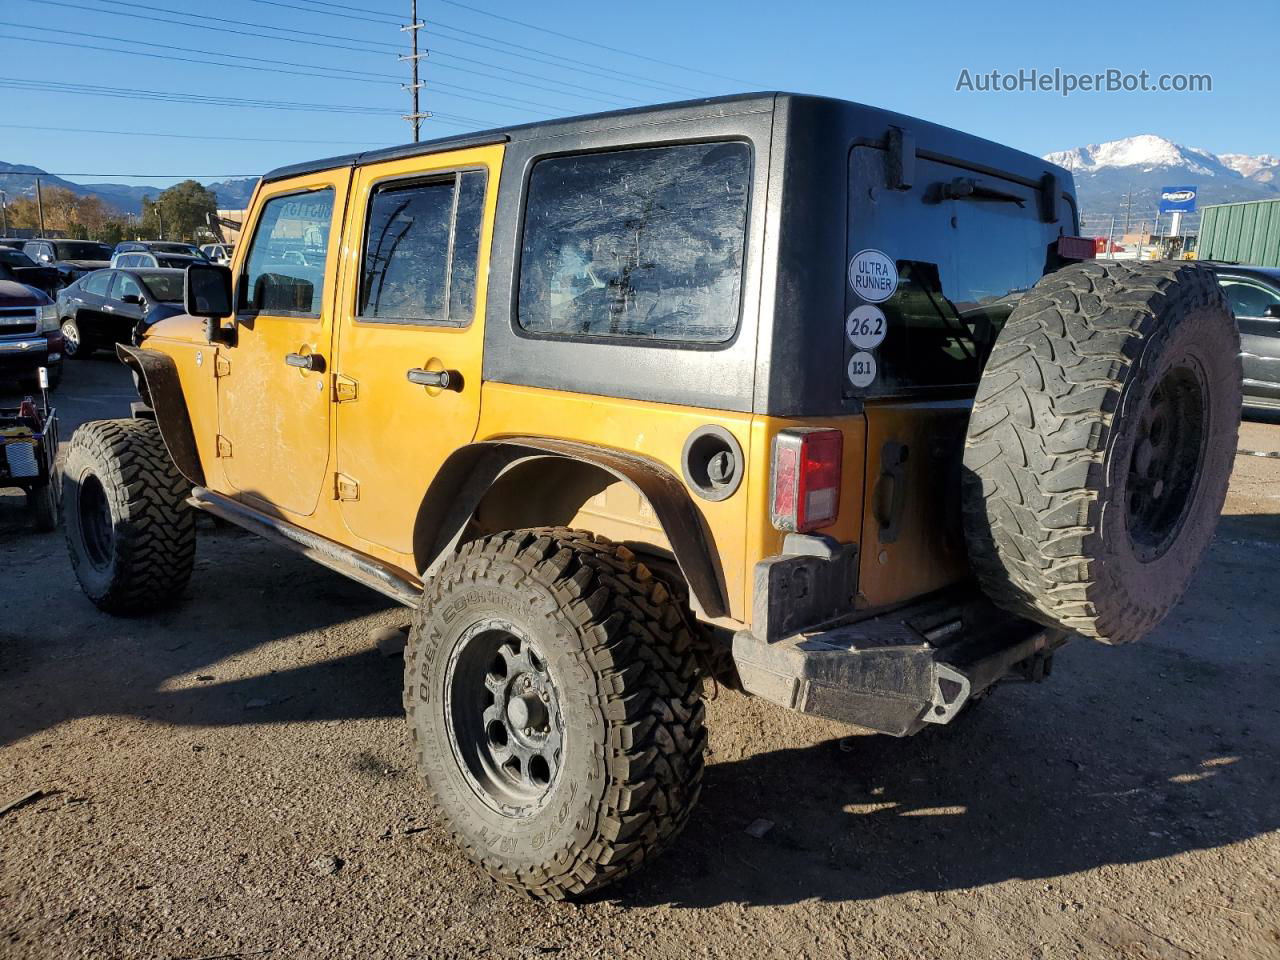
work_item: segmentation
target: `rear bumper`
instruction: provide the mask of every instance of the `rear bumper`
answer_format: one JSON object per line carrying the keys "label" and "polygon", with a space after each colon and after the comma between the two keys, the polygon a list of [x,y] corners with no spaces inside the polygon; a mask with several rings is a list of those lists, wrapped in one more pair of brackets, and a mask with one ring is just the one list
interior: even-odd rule
{"label": "rear bumper", "polygon": [[745,691],[791,709],[899,736],[913,735],[927,724],[949,723],[965,704],[1008,675],[1037,681],[1048,674],[1053,652],[1069,635],[1005,614],[971,591],[956,591],[885,614],[840,625],[799,632],[768,643],[744,630],[733,639],[733,658]]}

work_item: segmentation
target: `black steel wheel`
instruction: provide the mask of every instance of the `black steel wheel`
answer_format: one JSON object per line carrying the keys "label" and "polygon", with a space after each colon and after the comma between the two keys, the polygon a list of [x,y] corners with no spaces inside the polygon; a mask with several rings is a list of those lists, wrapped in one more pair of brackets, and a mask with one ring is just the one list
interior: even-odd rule
{"label": "black steel wheel", "polygon": [[560,768],[564,729],[558,691],[545,658],[519,627],[507,619],[485,618],[471,625],[464,633],[447,668],[445,712],[457,761],[480,795],[498,811],[514,818],[533,814],[549,794]]}
{"label": "black steel wheel", "polygon": [[687,614],[674,595],[626,548],[577,530],[537,529],[501,533],[466,544],[428,581],[405,655],[405,704],[419,765],[435,803],[464,853],[498,881],[542,899],[559,899],[599,888],[631,872],[666,848],[686,822],[700,792],[705,741],[700,676]]}

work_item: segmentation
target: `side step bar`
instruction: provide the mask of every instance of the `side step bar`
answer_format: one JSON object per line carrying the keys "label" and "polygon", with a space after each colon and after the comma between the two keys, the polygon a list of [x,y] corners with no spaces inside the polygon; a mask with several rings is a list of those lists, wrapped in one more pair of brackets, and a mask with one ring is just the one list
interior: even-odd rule
{"label": "side step bar", "polygon": [[291,549],[388,597],[414,609],[420,604],[422,583],[392,566],[366,556],[279,518],[270,517],[237,501],[197,486],[187,502],[194,507]]}
{"label": "side step bar", "polygon": [[801,632],[768,644],[746,631],[739,631],[733,638],[733,658],[745,691],[797,711],[846,722],[896,736],[912,735],[929,723],[946,724],[971,700],[1009,674],[1036,681],[1048,676],[1053,651],[1070,635],[1016,618],[983,604],[952,605],[933,600],[898,611],[846,624]]}

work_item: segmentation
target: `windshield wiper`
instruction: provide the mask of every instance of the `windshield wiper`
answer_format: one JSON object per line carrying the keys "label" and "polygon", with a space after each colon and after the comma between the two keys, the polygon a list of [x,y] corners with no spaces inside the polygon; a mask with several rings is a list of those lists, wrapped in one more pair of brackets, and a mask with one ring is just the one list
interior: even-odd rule
{"label": "windshield wiper", "polygon": [[989,200],[1015,203],[1020,207],[1025,206],[1025,197],[999,189],[974,178],[955,178],[949,183],[941,184],[941,194],[944,199],[957,199]]}

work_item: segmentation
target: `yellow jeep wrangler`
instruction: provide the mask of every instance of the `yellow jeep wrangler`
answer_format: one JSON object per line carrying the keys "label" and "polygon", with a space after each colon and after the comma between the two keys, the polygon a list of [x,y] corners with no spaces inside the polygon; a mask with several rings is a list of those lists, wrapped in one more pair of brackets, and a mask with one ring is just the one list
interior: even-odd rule
{"label": "yellow jeep wrangler", "polygon": [[1071,174],[1041,159],[919,120],[833,99],[761,93],[570,119],[322,160],[272,171],[259,184],[231,267],[190,266],[184,315],[156,321],[123,357],[141,393],[134,419],[92,422],[75,432],[64,469],[65,530],[81,587],[104,612],[136,615],[180,599],[192,571],[196,509],[262,534],[415,609],[403,694],[422,774],[464,852],[499,881],[549,899],[588,891],[629,873],[671,841],[689,817],[701,786],[706,738],[701,685],[707,677],[793,709],[901,736],[947,721],[1003,678],[1043,679],[1055,648],[1074,634],[1120,644],[1148,632],[1181,596],[1214,529],[1232,466],[1240,403],[1239,336],[1214,278],[1195,263],[1097,262],[1079,231]]}

